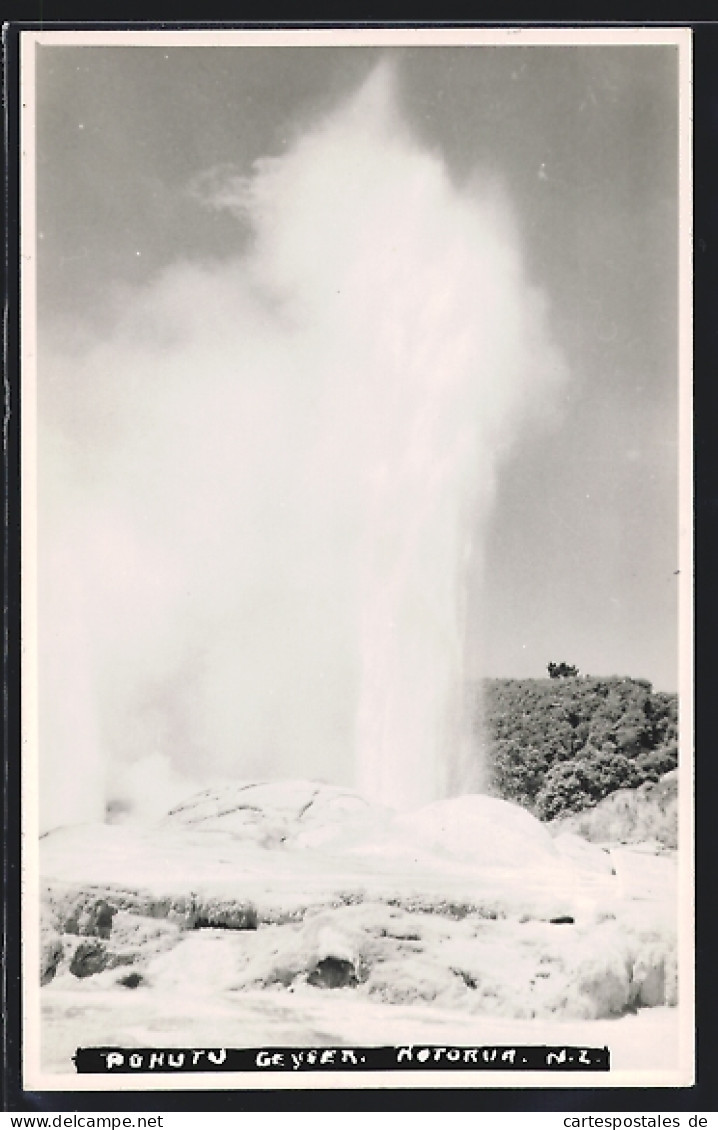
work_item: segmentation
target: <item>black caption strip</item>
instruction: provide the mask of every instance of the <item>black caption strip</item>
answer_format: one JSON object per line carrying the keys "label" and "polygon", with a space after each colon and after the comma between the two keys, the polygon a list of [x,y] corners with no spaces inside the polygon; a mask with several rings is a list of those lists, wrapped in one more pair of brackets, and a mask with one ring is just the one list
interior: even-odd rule
{"label": "black caption strip", "polygon": [[186,1048],[134,1048],[100,1047],[78,1048],[73,1060],[79,1074],[177,1073],[200,1072],[246,1072],[347,1071],[441,1070],[556,1071],[610,1071],[610,1053],[607,1047],[600,1048],[561,1046],[481,1046],[466,1047],[431,1045],[407,1045],[398,1047],[312,1048],[288,1047],[245,1049],[218,1048],[210,1049]]}

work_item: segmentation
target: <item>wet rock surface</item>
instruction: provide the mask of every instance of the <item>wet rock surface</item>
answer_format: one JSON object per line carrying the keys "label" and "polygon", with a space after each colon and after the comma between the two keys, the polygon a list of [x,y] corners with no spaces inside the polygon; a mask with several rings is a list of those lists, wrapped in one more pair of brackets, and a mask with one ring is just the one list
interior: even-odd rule
{"label": "wet rock surface", "polygon": [[491,797],[462,797],[401,816],[371,806],[344,790],[303,781],[208,790],[149,827],[101,826],[58,830],[42,840],[43,934],[41,979],[47,991],[100,988],[144,1000],[213,1000],[223,1009],[255,994],[318,993],[393,1008],[419,1006],[477,1016],[595,1020],[676,1002],[675,859],[621,849],[613,852],[566,833],[554,836],[524,811]]}

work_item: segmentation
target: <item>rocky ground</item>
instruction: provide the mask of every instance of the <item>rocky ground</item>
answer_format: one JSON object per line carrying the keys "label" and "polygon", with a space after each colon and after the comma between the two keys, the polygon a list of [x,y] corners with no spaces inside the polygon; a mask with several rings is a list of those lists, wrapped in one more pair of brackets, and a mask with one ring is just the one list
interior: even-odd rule
{"label": "rocky ground", "polygon": [[68,1073],[76,1046],[317,1045],[430,1042],[610,1043],[620,1050],[618,1066],[667,1069],[677,1061],[676,853],[653,854],[615,845],[608,849],[558,827],[552,833],[522,809],[490,796],[459,797],[401,816],[369,804],[344,788],[299,781],[226,785],[195,796],[153,825],[116,824],[58,829],[41,839],[43,1071]]}
{"label": "rocky ground", "polygon": [[574,833],[592,842],[607,844],[631,844],[650,845],[657,851],[677,848],[678,770],[665,773],[657,782],[647,782],[634,789],[618,789],[604,798],[597,804],[582,811],[556,820],[552,824],[554,830]]}

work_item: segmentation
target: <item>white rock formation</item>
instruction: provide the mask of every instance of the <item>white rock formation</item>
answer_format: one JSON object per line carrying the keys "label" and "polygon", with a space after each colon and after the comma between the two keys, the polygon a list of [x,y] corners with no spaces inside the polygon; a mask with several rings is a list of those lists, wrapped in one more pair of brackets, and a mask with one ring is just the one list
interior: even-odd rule
{"label": "white rock formation", "polygon": [[[338,1009],[345,996],[383,1007],[428,1007],[462,1015],[586,1020],[618,1016],[636,1007],[676,1003],[675,913],[672,860],[650,856],[651,883],[641,891],[642,856],[634,852],[616,867],[607,853],[572,836],[552,837],[538,821],[514,805],[486,796],[463,796],[400,815],[370,804],[345,789],[305,781],[227,785],[192,797],[153,826],[89,825],[55,831],[40,841],[44,898],[43,993],[49,1002],[98,990],[109,1023],[130,989],[166,1008],[169,993],[214,1002],[220,1012],[261,994],[291,991],[309,995],[335,993]],[[238,1029],[235,1046],[253,1041]]]}

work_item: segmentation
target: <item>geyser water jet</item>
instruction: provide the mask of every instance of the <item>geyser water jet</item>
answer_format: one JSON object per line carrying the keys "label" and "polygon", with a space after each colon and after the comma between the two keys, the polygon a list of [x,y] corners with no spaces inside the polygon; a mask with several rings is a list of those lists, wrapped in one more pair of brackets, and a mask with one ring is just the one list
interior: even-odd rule
{"label": "geyser water jet", "polygon": [[[480,644],[468,630],[468,610],[480,589],[480,559],[498,468],[525,421],[548,397],[564,373],[547,331],[542,299],[525,275],[516,227],[498,185],[478,178],[458,186],[440,154],[426,152],[401,119],[391,70],[381,66],[353,98],[306,132],[283,157],[259,162],[250,177],[211,171],[194,186],[208,206],[231,210],[255,235],[243,257],[203,265],[177,263],[127,301],[111,335],[69,349],[44,341],[40,369],[40,608],[41,782],[45,825],[60,823],[69,806],[45,783],[63,777],[77,783],[88,817],[98,806],[85,781],[127,769],[124,793],[147,778],[137,763],[162,764],[164,779],[221,777],[312,776],[356,786],[371,798],[404,808],[478,786],[477,760],[467,743],[462,706],[467,666],[479,671]],[[72,592],[57,584],[56,561],[76,579]],[[66,625],[73,624],[70,665],[63,654]]]}

